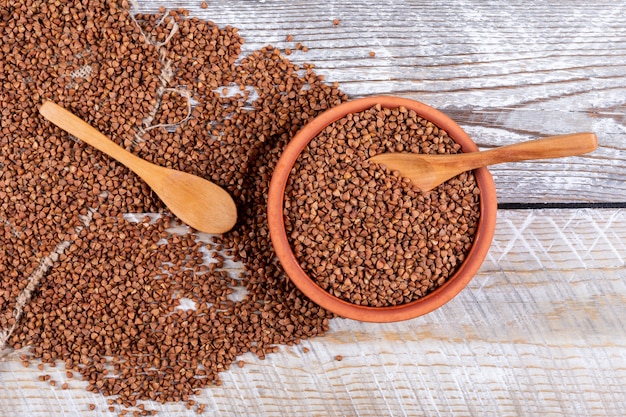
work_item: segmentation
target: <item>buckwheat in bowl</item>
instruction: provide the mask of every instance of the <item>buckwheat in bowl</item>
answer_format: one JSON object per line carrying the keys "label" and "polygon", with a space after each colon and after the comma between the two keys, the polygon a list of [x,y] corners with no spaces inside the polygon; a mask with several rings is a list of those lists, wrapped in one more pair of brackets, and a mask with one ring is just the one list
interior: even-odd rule
{"label": "buckwheat in bowl", "polygon": [[272,176],[268,197],[268,219],[272,243],[278,257],[290,280],[311,300],[340,316],[362,321],[385,322],[405,320],[425,314],[447,303],[465,287],[479,269],[489,249],[495,228],[497,205],[494,181],[486,167],[466,172],[425,193],[400,175],[368,160],[372,156],[386,152],[445,153],[474,152],[478,150],[471,138],[448,116],[420,102],[397,97],[377,96],[346,102],[323,113],[300,130],[284,150]]}

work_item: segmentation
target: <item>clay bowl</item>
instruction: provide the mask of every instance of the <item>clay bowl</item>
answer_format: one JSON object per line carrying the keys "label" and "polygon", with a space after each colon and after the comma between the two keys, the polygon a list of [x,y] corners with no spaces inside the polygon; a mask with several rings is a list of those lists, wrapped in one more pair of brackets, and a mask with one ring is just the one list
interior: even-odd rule
{"label": "clay bowl", "polygon": [[405,304],[387,307],[374,307],[357,305],[335,297],[317,285],[315,281],[304,272],[295,257],[285,232],[283,212],[284,193],[288,177],[298,156],[312,139],[320,133],[325,127],[349,114],[366,110],[378,104],[386,108],[394,108],[403,106],[445,130],[451,138],[461,145],[463,152],[477,152],[478,148],[469,136],[449,117],[437,110],[417,101],[389,96],[376,96],[346,102],[326,111],[304,126],[294,137],[286,147],[278,162],[271,179],[268,196],[268,219],[271,241],[280,262],[290,279],[302,293],[318,305],[340,316],[361,321],[376,322],[389,322],[406,320],[426,314],[442,306],[458,294],[470,281],[479,269],[487,254],[494,234],[497,207],[496,192],[492,177],[487,168],[481,168],[474,171],[480,192],[480,217],[473,245],[465,260],[451,277],[442,285],[423,297]]}

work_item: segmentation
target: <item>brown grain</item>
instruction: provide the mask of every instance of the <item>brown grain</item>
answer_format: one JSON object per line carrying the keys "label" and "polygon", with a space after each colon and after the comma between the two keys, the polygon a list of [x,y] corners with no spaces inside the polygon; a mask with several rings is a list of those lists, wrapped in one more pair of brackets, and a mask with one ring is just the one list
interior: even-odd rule
{"label": "brown grain", "polygon": [[[223,384],[219,376],[244,353],[251,352],[263,358],[277,346],[324,334],[332,316],[301,295],[287,280],[272,251],[265,216],[265,202],[270,174],[286,142],[312,117],[347,98],[336,87],[324,84],[311,65],[298,66],[286,60],[279,50],[270,46],[240,58],[241,42],[237,29],[187,17],[188,11],[159,9],[159,14],[130,15],[128,2],[98,0],[32,8],[28,0],[19,0],[1,8],[1,92],[0,171],[0,330],[18,324],[7,343],[16,350],[28,346],[42,365],[63,362],[69,378],[78,373],[90,390],[116,399],[108,406],[114,409],[134,407],[146,400],[161,402],[185,401],[205,387]],[[176,234],[169,228],[177,223],[150,189],[129,170],[41,119],[36,108],[46,98],[65,106],[127,149],[152,162],[204,176],[227,189],[236,200],[241,220],[232,232],[214,239],[212,250],[222,253],[209,261],[202,238],[191,229]],[[42,263],[48,265],[35,293],[20,317],[14,317],[15,301]],[[230,276],[225,255],[246,265],[242,276]],[[194,301],[195,310],[180,309],[183,298]],[[232,292],[244,288],[245,298],[234,302]],[[138,222],[129,221],[124,213],[142,213]],[[189,98],[198,103],[189,109]]]}
{"label": "brown grain", "polygon": [[404,304],[425,296],[441,285],[455,272],[471,248],[479,214],[479,191],[472,172],[463,173],[428,193],[422,193],[405,178],[367,161],[369,157],[385,152],[456,153],[461,149],[443,130],[406,108],[386,109],[377,106],[368,110],[347,116],[331,124],[309,143],[296,162],[285,191],[285,227],[296,257],[305,271],[324,289],[337,297],[355,304],[380,307]]}

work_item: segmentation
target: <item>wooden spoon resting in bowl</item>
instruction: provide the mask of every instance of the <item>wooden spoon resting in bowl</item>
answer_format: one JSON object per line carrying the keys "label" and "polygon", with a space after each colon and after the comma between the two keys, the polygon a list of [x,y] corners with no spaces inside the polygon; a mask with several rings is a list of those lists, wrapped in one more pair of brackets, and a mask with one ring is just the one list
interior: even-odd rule
{"label": "wooden spoon resting in bowl", "polygon": [[487,151],[440,155],[403,153],[387,153],[376,155],[367,160],[383,165],[393,171],[398,171],[400,175],[407,178],[423,192],[427,192],[448,180],[463,172],[486,166],[507,162],[512,162],[573,156],[590,152],[596,149],[598,145],[597,138],[594,133],[578,133],[549,137],[496,148]]}
{"label": "wooden spoon resting in bowl", "polygon": [[159,166],[148,162],[132,154],[112,141],[96,129],[69,111],[50,101],[45,101],[38,110],[42,116],[57,126],[120,162],[133,171],[145,181],[171,211],[175,215],[182,221],[197,230],[208,233],[217,234],[227,232],[235,225],[237,218],[237,208],[232,198],[224,189],[209,181],[191,174]]}

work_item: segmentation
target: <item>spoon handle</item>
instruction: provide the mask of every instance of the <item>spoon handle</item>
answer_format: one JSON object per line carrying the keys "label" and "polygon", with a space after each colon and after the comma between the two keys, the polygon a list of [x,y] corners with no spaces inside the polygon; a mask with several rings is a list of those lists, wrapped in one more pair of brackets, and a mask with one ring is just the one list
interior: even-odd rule
{"label": "spoon handle", "polygon": [[463,154],[463,164],[467,164],[466,169],[468,170],[490,165],[508,162],[515,162],[531,160],[555,158],[579,155],[587,153],[596,149],[598,145],[596,134],[586,132],[548,137],[510,145],[504,146],[481,152],[469,153]]}
{"label": "spoon handle", "polygon": [[46,101],[40,106],[39,113],[52,123],[97,149],[115,159],[123,164],[145,179],[145,174],[149,174],[151,164],[126,150],[117,144],[93,127],[69,111],[51,101]]}

